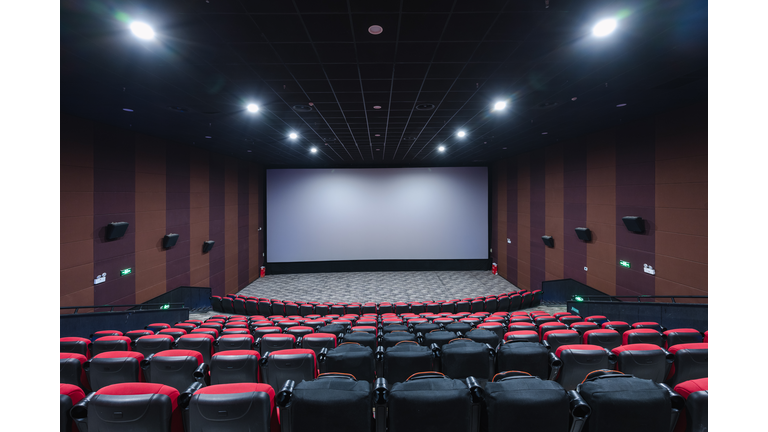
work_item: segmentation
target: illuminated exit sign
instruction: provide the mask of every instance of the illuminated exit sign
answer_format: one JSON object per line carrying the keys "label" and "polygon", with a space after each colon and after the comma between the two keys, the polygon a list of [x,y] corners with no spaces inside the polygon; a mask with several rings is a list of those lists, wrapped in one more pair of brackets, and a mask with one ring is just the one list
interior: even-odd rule
{"label": "illuminated exit sign", "polygon": [[629,261],[620,260],[619,262],[620,266],[627,268],[630,268],[631,266]]}
{"label": "illuminated exit sign", "polygon": [[121,276],[125,276],[130,274],[132,273],[132,269],[131,268],[128,268],[120,270],[120,274]]}

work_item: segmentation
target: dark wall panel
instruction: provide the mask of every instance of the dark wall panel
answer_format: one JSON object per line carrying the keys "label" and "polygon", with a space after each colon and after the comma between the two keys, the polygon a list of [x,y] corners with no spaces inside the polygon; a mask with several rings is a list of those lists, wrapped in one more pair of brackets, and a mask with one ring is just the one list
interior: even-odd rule
{"label": "dark wall panel", "polygon": [[186,148],[179,145],[167,145],[166,162],[166,230],[170,233],[176,233],[180,235],[176,245],[166,251],[166,291],[170,291],[180,286],[190,286],[190,155]]}
{"label": "dark wall panel", "polygon": [[[546,226],[545,222],[546,210],[545,196],[546,192],[545,185],[545,153],[543,149],[531,152],[530,165],[530,274],[530,289],[535,290],[541,288],[541,284],[545,279],[545,246],[542,241],[541,237],[545,235],[549,235],[545,230]],[[555,247],[562,247],[559,243],[563,240],[555,238]]]}
{"label": "dark wall panel", "polygon": [[208,253],[210,262],[210,285],[213,295],[217,295],[221,296],[225,295],[225,211],[224,207],[225,203],[225,157],[218,155],[211,155],[210,160],[209,179],[209,240],[214,240],[214,248]]}
{"label": "dark wall panel", "polygon": [[586,188],[587,182],[587,154],[586,147],[583,141],[578,141],[565,145],[563,149],[563,166],[564,198],[563,211],[564,216],[563,233],[563,242],[564,278],[570,278],[580,282],[586,284],[586,273],[583,269],[587,264],[586,256],[587,246],[585,242],[577,238],[575,231],[576,227],[587,227],[587,220]]}
{"label": "dark wall panel", "polygon": [[249,172],[246,163],[240,163],[238,166],[238,289],[244,288],[250,282],[249,277],[249,215]]}
{"label": "dark wall panel", "polygon": [[517,209],[518,201],[518,180],[517,159],[513,158],[506,161],[507,203],[507,212],[506,237],[511,241],[505,244],[506,248],[506,256],[507,280],[517,285],[518,277],[518,213]]}

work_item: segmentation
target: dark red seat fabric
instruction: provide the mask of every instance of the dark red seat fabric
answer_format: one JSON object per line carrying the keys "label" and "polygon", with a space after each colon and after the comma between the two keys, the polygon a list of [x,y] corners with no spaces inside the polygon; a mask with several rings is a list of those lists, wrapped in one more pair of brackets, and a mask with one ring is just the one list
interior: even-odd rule
{"label": "dark red seat fabric", "polygon": [[106,336],[96,339],[91,345],[91,352],[94,357],[98,354],[111,351],[132,351],[131,342],[130,338],[123,336]]}
{"label": "dark red seat fabric", "polygon": [[268,352],[272,352],[295,348],[296,342],[296,336],[291,334],[277,333],[271,333],[263,336],[259,341],[259,351],[263,357]]}
{"label": "dark red seat fabric", "polygon": [[690,343],[699,343],[703,342],[703,336],[698,330],[691,328],[680,328],[678,329],[673,329],[667,330],[662,334],[664,335],[665,347],[667,349],[672,346],[679,344]]}
{"label": "dark red seat fabric", "polygon": [[60,432],[69,432],[78,429],[76,429],[70,413],[73,406],[81,401],[85,396],[84,391],[79,387],[75,385],[63,383],[60,383]]}
{"label": "dark red seat fabric", "polygon": [[624,332],[631,329],[631,327],[628,323],[621,321],[609,321],[601,323],[601,328],[614,330],[618,332],[623,335]]}
{"label": "dark red seat fabric", "polygon": [[670,362],[669,353],[657,345],[651,344],[628,344],[612,349],[612,353],[617,356],[616,370],[644,379],[649,379],[659,383],[663,383],[671,364]]}
{"label": "dark red seat fabric", "polygon": [[211,360],[209,371],[210,381],[210,385],[233,383],[240,383],[247,382],[256,383],[260,381],[260,362],[261,356],[259,352],[254,350],[231,350],[214,354]]}
{"label": "dark red seat fabric", "polygon": [[685,407],[679,418],[674,432],[708,432],[708,377],[683,382],[678,384],[674,387],[674,391],[680,395],[686,400]]}
{"label": "dark red seat fabric", "polygon": [[305,380],[311,380],[317,377],[318,371],[316,356],[314,351],[310,349],[290,349],[271,353],[262,359],[261,364],[262,380],[278,392],[288,379],[298,382]]}
{"label": "dark red seat fabric", "polygon": [[181,349],[173,349],[160,352],[152,355],[142,363],[147,382],[162,384],[173,387],[181,393],[188,389],[195,381],[195,373],[203,363],[203,355],[197,351]]}
{"label": "dark red seat fabric", "polygon": [[556,351],[560,346],[569,345],[573,345],[582,343],[580,334],[573,330],[566,330],[563,329],[559,330],[550,330],[545,333],[542,338],[542,342],[547,342],[550,348],[550,351]]}
{"label": "dark red seat fabric", "polygon": [[588,330],[583,333],[583,343],[601,346],[609,351],[622,345],[622,337],[617,331],[608,329],[594,329],[592,330]]}
{"label": "dark red seat fabric", "polygon": [[143,382],[144,379],[141,367],[141,362],[145,359],[141,353],[133,351],[111,351],[98,354],[83,365],[87,375],[89,384],[91,389],[97,390],[110,385],[119,383],[136,382]]}
{"label": "dark red seat fabric", "polygon": [[97,339],[101,337],[112,336],[123,336],[123,334],[121,331],[113,330],[101,330],[93,333],[92,338],[93,340]]}
{"label": "dark red seat fabric", "polygon": [[636,329],[649,328],[654,329],[661,333],[663,330],[661,325],[655,322],[636,322],[631,325],[632,329]]}
{"label": "dark red seat fabric", "polygon": [[79,387],[86,391],[90,390],[86,375],[84,368],[84,364],[88,361],[84,355],[76,353],[60,353],[60,383],[74,385]]}
{"label": "dark red seat fabric", "polygon": [[642,343],[649,343],[663,347],[663,334],[652,328],[640,328],[625,331],[622,336],[622,345]]}
{"label": "dark red seat fabric", "polygon": [[136,340],[134,347],[134,350],[141,353],[144,357],[148,357],[151,354],[172,348],[174,343],[174,338],[169,335],[149,335],[147,336],[143,336]]}
{"label": "dark red seat fabric", "polygon": [[581,344],[577,345],[566,345],[558,347],[555,352],[555,356],[562,361],[562,366],[555,380],[560,383],[566,390],[574,390],[584,379],[590,372],[601,369],[610,369],[609,352],[602,347],[586,344]]}
{"label": "dark red seat fabric", "polygon": [[253,349],[254,339],[252,335],[248,334],[242,335],[233,334],[231,335],[223,335],[216,341],[215,348],[216,353],[229,350],[249,350]]}
{"label": "dark red seat fabric", "polygon": [[703,341],[704,343],[708,343],[708,331],[709,330],[705,331]]}
{"label": "dark red seat fabric", "polygon": [[529,330],[521,330],[519,331],[514,331],[505,333],[504,338],[505,341],[517,342],[518,341],[525,341],[537,343],[539,342],[539,336],[537,332]]}
{"label": "dark red seat fabric", "polygon": [[668,352],[674,356],[673,362],[665,382],[673,387],[682,382],[702,378],[708,377],[708,343],[692,343],[690,344],[678,344],[671,347]]}
{"label": "dark red seat fabric", "polygon": [[[234,431],[249,431],[280,432],[280,426],[274,389],[266,384],[248,383],[215,384],[199,389],[191,397],[188,407],[188,427],[187,432],[199,432],[219,430]],[[222,407],[227,407],[226,415],[222,416]]]}
{"label": "dark red seat fabric", "polygon": [[178,404],[179,392],[174,388],[160,384],[148,383],[123,383],[112,385],[102,388],[76,405],[71,412],[73,417],[78,425],[83,425],[82,430],[97,431],[135,431],[158,432],[184,432],[181,411]]}
{"label": "dark red seat fabric", "polygon": [[92,343],[90,339],[78,337],[64,337],[60,339],[60,352],[65,353],[63,352],[75,353],[83,355],[87,358],[91,358],[92,354],[90,349],[91,343]]}
{"label": "dark red seat fabric", "polygon": [[210,361],[214,351],[215,338],[209,334],[191,333],[180,337],[176,342],[175,349],[186,350],[193,350],[198,352],[202,355],[204,363],[208,364]]}

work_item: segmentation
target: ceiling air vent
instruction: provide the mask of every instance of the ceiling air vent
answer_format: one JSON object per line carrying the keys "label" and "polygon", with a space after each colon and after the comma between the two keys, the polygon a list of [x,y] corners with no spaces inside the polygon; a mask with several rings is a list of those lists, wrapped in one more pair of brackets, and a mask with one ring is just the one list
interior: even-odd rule
{"label": "ceiling air vent", "polygon": [[299,104],[301,105],[293,105],[292,108],[294,111],[299,112],[311,112],[313,108],[311,106],[307,105],[303,105]]}
{"label": "ceiling air vent", "polygon": [[425,111],[432,110],[435,108],[435,104],[425,103],[423,104],[419,104],[416,106],[416,110]]}

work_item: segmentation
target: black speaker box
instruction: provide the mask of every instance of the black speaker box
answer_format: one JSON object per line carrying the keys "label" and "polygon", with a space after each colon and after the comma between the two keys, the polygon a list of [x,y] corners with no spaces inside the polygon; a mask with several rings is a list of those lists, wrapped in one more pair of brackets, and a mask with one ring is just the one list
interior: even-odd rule
{"label": "black speaker box", "polygon": [[591,240],[591,231],[587,228],[582,227],[578,227],[574,229],[579,239],[588,242],[592,241]]}
{"label": "black speaker box", "polygon": [[645,227],[644,221],[642,217],[634,216],[626,216],[621,219],[627,228],[629,230],[635,233],[644,233]]}
{"label": "black speaker box", "polygon": [[113,222],[106,226],[105,236],[106,240],[114,240],[124,236],[129,225],[127,222]]}
{"label": "black speaker box", "polygon": [[205,241],[203,245],[203,253],[207,253],[208,252],[212,249],[214,245],[214,241],[210,240],[209,241]]}
{"label": "black speaker box", "polygon": [[554,246],[554,240],[552,236],[542,236],[542,239],[544,243],[547,247],[553,248]]}
{"label": "black speaker box", "polygon": [[170,233],[172,234],[168,234],[163,237],[163,248],[170,248],[174,246],[177,242],[179,235],[174,233]]}

